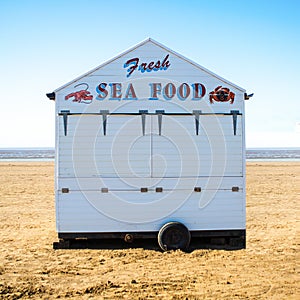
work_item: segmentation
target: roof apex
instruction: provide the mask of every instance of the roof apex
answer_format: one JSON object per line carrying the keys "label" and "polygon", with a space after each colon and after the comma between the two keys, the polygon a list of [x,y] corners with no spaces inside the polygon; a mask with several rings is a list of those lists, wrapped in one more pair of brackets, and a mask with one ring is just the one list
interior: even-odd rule
{"label": "roof apex", "polygon": [[243,92],[246,90],[242,88],[214,73],[193,61],[180,54],[160,43],[153,39],[149,37],[132,47],[120,53],[116,56],[108,60],[84,74],[80,76],[60,87],[55,90],[54,93],[56,93],[62,89],[70,85],[84,77],[87,76],[101,68],[117,59],[138,48],[144,45],[145,44],[150,42],[161,48],[162,48],[168,52],[172,53],[174,55],[198,68],[225,83],[230,85]]}

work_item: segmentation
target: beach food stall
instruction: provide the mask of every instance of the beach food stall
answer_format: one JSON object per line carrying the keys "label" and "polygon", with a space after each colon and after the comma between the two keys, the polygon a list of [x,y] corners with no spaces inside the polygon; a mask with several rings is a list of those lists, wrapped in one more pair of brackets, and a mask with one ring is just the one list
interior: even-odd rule
{"label": "beach food stall", "polygon": [[178,249],[187,250],[192,238],[205,238],[241,248],[245,247],[245,131],[244,99],[249,98],[245,90],[150,38],[48,94],[48,99],[55,100],[56,130],[56,182],[55,186],[56,222],[59,242],[54,244],[56,248],[69,248],[76,241],[115,238],[131,242],[136,239],[156,238],[162,250]]}

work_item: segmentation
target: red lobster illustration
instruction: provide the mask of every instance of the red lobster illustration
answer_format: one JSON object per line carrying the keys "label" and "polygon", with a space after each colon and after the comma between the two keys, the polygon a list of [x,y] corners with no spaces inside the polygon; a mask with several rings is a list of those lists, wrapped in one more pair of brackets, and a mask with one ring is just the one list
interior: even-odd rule
{"label": "red lobster illustration", "polygon": [[71,93],[65,96],[65,100],[67,100],[73,97],[75,98],[71,100],[74,102],[89,104],[91,103],[93,99],[93,95],[89,95],[92,94],[88,91],[89,85],[86,83],[81,83],[79,84],[74,86],[74,88],[75,88],[81,85],[86,85],[86,89]]}
{"label": "red lobster illustration", "polygon": [[229,88],[218,86],[213,91],[208,94],[210,95],[209,97],[210,103],[213,103],[213,101],[221,102],[225,102],[230,101],[230,104],[233,104],[235,95],[233,92],[231,92]]}

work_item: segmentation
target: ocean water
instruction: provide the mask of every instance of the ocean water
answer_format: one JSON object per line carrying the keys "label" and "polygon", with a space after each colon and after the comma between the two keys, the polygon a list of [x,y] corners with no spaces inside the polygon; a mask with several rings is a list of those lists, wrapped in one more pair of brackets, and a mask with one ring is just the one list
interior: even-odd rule
{"label": "ocean water", "polygon": [[0,149],[0,161],[54,161],[55,155],[55,149],[51,148],[13,148],[11,149]]}
{"label": "ocean water", "polygon": [[[0,161],[54,161],[55,155],[55,149],[51,148],[14,148],[12,149],[0,149]],[[280,148],[270,148],[266,149],[258,148],[253,149],[246,149],[246,159],[249,161],[300,161],[300,148],[290,148],[284,149]]]}
{"label": "ocean water", "polygon": [[263,149],[257,148],[255,149],[247,149],[246,152],[246,159],[250,161],[253,160],[259,161],[260,160],[266,160],[277,161],[275,160],[284,161],[300,161],[300,148],[289,148],[285,149],[281,148],[269,148]]}

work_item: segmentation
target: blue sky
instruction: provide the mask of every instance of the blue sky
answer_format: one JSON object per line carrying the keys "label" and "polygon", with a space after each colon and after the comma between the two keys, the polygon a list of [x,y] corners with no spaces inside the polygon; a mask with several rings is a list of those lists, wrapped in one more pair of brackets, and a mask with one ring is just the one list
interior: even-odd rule
{"label": "blue sky", "polygon": [[0,147],[54,147],[54,103],[46,98],[45,93],[50,92],[143,40],[150,37],[223,77],[246,89],[248,93],[255,93],[254,97],[246,104],[246,135],[247,147],[300,147],[300,95],[299,91],[300,79],[300,1],[295,0],[275,1],[268,0],[236,1],[231,0],[165,1],[122,1],[112,0],[56,1],[0,0],[0,71],[1,100],[0,121]]}

